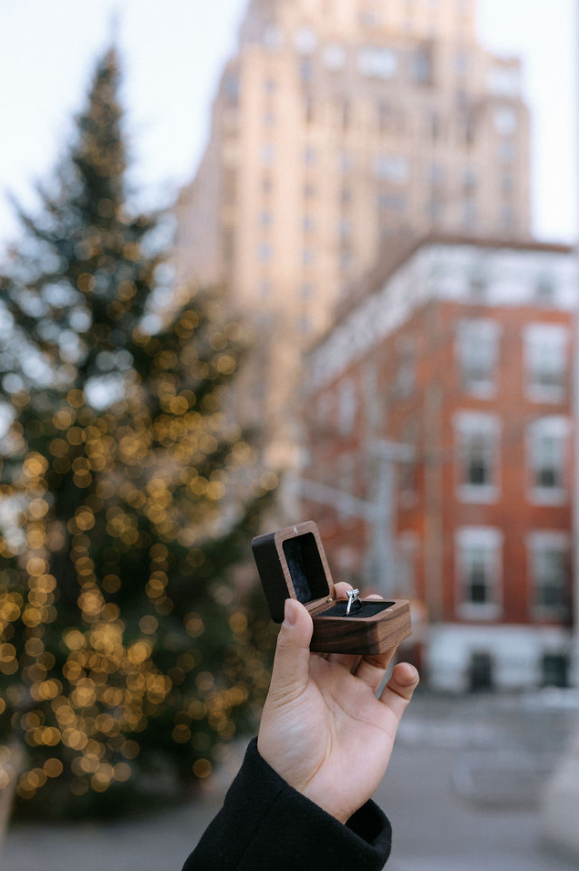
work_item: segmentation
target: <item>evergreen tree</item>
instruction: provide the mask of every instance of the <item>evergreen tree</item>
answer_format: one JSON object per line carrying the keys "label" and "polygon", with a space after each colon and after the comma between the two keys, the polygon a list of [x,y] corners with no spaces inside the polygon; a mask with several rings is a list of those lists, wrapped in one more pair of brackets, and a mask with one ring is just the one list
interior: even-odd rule
{"label": "evergreen tree", "polygon": [[[6,783],[15,740],[26,750],[16,792],[21,799],[42,798],[42,807],[61,808],[71,797],[76,808],[93,809],[100,795],[108,807],[147,770],[173,771],[177,778],[204,778],[267,687],[267,619],[249,626],[247,609],[239,606],[230,583],[232,567],[248,555],[250,538],[275,485],[275,477],[252,472],[253,452],[240,430],[221,410],[222,391],[234,378],[242,352],[241,325],[227,318],[217,294],[172,289],[162,214],[132,214],[127,202],[126,160],[118,95],[119,73],[115,50],[110,50],[99,65],[69,153],[58,169],[56,185],[40,189],[42,208],[35,219],[20,212],[26,230],[0,278],[1,333],[0,396],[5,422],[1,445],[0,496],[0,729],[0,788]],[[240,480],[248,499],[240,505]]]}

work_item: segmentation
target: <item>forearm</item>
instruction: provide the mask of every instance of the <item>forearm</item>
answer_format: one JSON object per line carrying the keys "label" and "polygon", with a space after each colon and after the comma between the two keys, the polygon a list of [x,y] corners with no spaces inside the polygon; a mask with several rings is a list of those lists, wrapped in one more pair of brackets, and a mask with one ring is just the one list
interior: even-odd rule
{"label": "forearm", "polygon": [[381,871],[389,855],[391,844],[390,824],[380,809],[372,801],[368,802],[344,825],[292,788],[259,756],[255,739],[249,745],[242,768],[227,794],[223,808],[207,829],[196,848],[185,864],[183,871],[269,871],[274,867],[279,871],[295,871],[297,863],[302,871],[337,871],[355,868],[359,871]]}

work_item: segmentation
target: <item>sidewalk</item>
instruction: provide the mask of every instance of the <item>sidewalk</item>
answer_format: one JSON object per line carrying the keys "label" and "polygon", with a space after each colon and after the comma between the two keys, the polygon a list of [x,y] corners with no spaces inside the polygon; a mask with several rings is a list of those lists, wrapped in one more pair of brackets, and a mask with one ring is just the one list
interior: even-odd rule
{"label": "sidewalk", "polygon": [[[392,762],[375,798],[392,820],[395,841],[387,871],[577,871],[577,863],[564,860],[542,843],[538,803],[539,791],[578,716],[576,711],[546,705],[533,706],[532,700],[496,698],[442,699],[425,695],[417,698],[403,723]],[[1,871],[103,871],[178,871],[204,829],[219,808],[228,773],[203,801],[181,806],[177,810],[106,825],[89,824],[16,826],[10,831],[0,863]]]}

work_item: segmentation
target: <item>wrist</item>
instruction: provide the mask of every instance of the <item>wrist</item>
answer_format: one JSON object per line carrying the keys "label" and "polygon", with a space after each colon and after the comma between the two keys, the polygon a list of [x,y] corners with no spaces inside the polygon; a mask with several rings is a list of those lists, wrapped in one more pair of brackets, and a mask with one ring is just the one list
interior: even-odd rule
{"label": "wrist", "polygon": [[355,811],[355,809],[347,809],[343,807],[338,803],[332,800],[332,796],[325,790],[319,790],[309,785],[303,789],[298,791],[307,798],[341,823],[345,825]]}

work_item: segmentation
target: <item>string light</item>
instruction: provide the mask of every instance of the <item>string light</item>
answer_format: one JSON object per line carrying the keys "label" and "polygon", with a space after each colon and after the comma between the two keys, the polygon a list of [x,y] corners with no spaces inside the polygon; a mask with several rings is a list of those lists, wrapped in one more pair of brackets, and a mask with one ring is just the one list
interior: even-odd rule
{"label": "string light", "polygon": [[[38,253],[15,262],[14,275],[0,277],[0,299],[23,327],[11,365],[28,358],[12,380],[0,377],[0,400],[11,405],[14,420],[1,440],[0,509],[0,789],[15,777],[18,799],[31,801],[50,792],[63,804],[70,797],[88,802],[134,781],[151,752],[173,766],[176,775],[208,779],[229,742],[264,697],[270,651],[269,619],[251,622],[228,583],[228,568],[239,560],[278,479],[256,472],[256,453],[222,409],[222,390],[236,374],[243,343],[242,327],[224,310],[218,296],[176,288],[171,311],[157,313],[160,332],[145,329],[155,288],[155,273],[162,259],[145,241],[157,222],[153,216],[132,216],[124,201],[124,154],[116,94],[118,74],[115,53],[110,51],[99,66],[59,196],[45,198],[45,215],[27,225]],[[69,302],[55,302],[55,281]],[[253,480],[249,505],[245,481],[248,470]],[[57,278],[47,265],[60,263]],[[17,760],[15,741],[25,750]]]}

